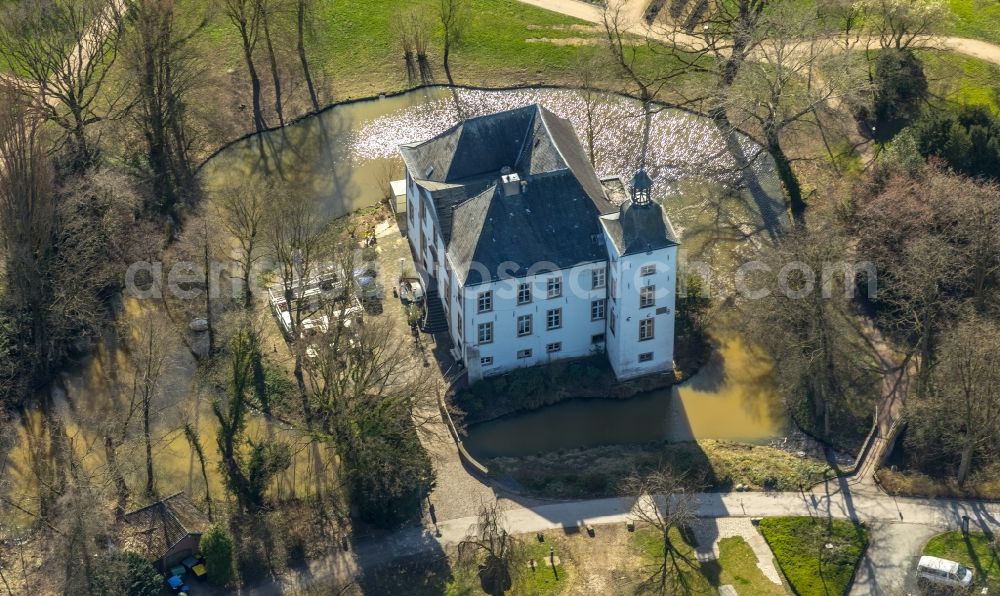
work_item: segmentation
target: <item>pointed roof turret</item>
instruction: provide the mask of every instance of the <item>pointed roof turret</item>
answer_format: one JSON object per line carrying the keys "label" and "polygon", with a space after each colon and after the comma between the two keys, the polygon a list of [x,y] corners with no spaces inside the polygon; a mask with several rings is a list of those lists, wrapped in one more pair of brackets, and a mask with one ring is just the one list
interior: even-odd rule
{"label": "pointed roof turret", "polygon": [[632,183],[631,193],[632,203],[637,206],[646,205],[651,203],[652,180],[646,172],[644,167],[640,167],[634,176]]}

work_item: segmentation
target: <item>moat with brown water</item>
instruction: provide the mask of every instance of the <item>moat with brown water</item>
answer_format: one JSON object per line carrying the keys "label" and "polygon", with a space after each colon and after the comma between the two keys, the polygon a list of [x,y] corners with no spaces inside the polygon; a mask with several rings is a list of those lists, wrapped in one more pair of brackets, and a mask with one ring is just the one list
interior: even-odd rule
{"label": "moat with brown water", "polygon": [[[537,103],[572,121],[582,140],[592,135],[597,172],[630,177],[638,163],[644,118],[636,101],[611,95],[602,98],[588,127],[583,94],[572,90],[546,89],[490,91],[429,88],[392,97],[341,105],[264,135],[265,161],[255,138],[238,141],[209,160],[200,172],[210,194],[249,178],[264,178],[315,199],[329,219],[379,203],[385,179],[403,176],[392,164],[398,144],[426,139],[466,117]],[[616,443],[711,438],[761,442],[783,435],[787,421],[771,383],[768,361],[722,330],[719,355],[683,385],[621,401],[574,401],[473,427],[467,442],[472,451],[485,455],[517,455],[540,451]],[[771,159],[746,137],[727,145],[711,121],[677,110],[660,110],[652,116],[646,164],[656,181],[656,193],[682,237],[682,256],[705,264],[716,274],[712,291],[723,291],[729,286],[725,274],[745,255],[780,231],[786,217]],[[152,424],[159,493],[182,491],[201,496],[205,490],[196,458],[182,431],[184,423],[197,427],[208,458],[209,489],[221,496],[222,481],[215,463],[215,425],[210,396],[198,388],[195,361],[177,338],[173,338]],[[110,387],[113,375],[129,375],[126,354],[112,346],[98,349],[59,381],[50,406],[63,414],[70,440],[86,469],[98,471],[106,465],[99,429],[110,410],[119,406]],[[334,458],[324,449],[317,449],[307,433],[258,416],[250,420],[250,436],[279,435],[293,446],[293,465],[271,488],[279,494],[302,496],[321,489]],[[23,414],[2,458],[1,492],[24,508],[33,511],[34,461],[46,455],[37,449],[42,426],[37,411]],[[130,486],[142,487],[143,451],[136,446],[119,456]],[[137,325],[144,316],[157,316],[156,306],[126,300],[121,316],[126,325]],[[752,166],[740,171],[732,154],[740,153]],[[29,520],[11,515],[12,526]]]}

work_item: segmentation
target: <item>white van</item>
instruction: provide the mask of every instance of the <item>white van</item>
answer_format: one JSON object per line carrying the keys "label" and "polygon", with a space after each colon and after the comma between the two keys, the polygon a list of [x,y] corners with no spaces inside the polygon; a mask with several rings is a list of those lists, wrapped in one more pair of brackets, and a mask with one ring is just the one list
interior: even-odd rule
{"label": "white van", "polygon": [[922,556],[919,560],[917,567],[918,580],[925,580],[933,584],[966,588],[971,585],[973,577],[973,571],[956,562],[932,556]]}

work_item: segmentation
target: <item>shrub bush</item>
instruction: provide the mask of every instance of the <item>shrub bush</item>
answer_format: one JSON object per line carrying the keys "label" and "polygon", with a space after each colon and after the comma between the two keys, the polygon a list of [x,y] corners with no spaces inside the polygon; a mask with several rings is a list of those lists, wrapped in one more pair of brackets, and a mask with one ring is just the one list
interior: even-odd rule
{"label": "shrub bush", "polygon": [[206,573],[208,581],[213,585],[222,586],[229,584],[233,577],[233,554],[234,546],[232,538],[226,529],[219,524],[215,524],[203,534],[200,543],[200,548],[205,560]]}
{"label": "shrub bush", "polygon": [[157,596],[160,592],[161,576],[146,559],[136,553],[125,551],[118,551],[102,555],[93,567],[94,571],[91,578],[90,593],[96,596]]}

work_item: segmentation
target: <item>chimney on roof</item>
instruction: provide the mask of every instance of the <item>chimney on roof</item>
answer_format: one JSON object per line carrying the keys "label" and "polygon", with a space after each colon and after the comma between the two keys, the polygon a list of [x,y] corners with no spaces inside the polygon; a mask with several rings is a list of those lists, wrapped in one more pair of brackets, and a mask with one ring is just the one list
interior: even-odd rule
{"label": "chimney on roof", "polygon": [[501,175],[501,183],[502,191],[504,196],[516,196],[521,194],[522,182],[519,176],[516,172]]}

